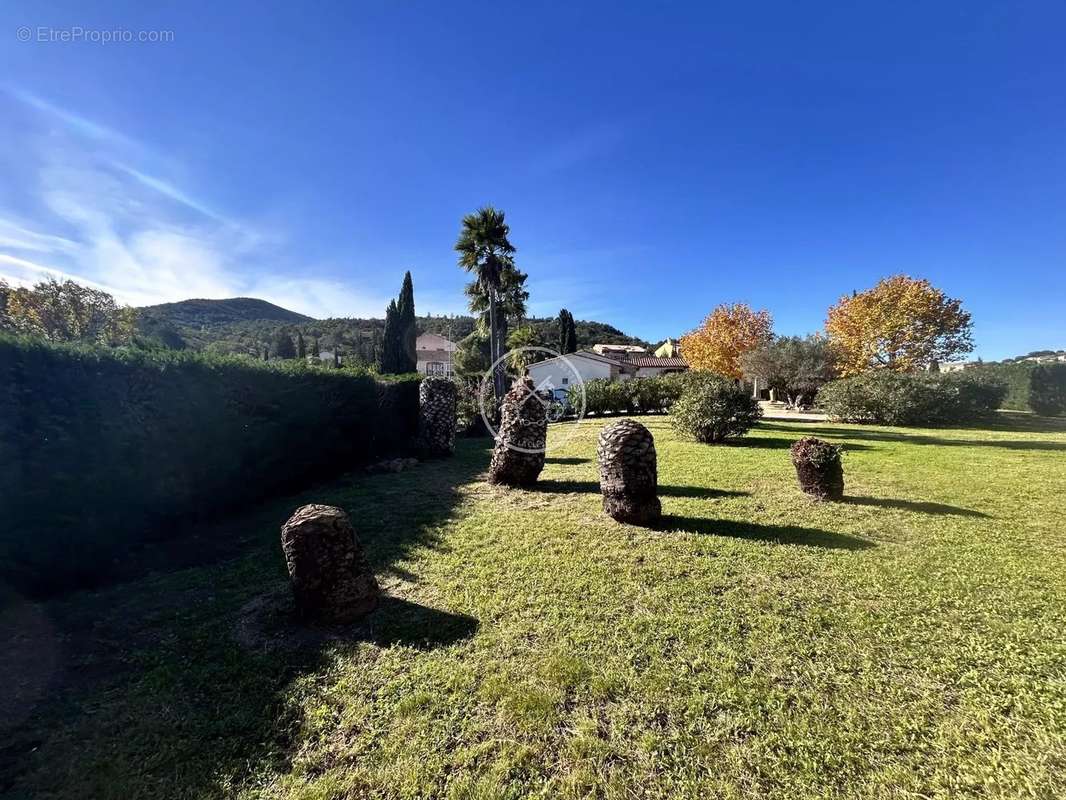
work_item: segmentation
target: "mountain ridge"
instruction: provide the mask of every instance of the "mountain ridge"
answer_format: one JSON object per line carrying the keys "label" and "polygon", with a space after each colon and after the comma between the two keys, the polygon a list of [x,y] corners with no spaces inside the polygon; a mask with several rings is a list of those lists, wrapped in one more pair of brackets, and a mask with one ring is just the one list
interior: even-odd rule
{"label": "mountain ridge", "polygon": [[[316,319],[256,298],[229,298],[220,300],[192,299],[139,308],[141,332],[172,346],[257,356],[269,348],[271,341],[279,329],[291,329],[292,334],[299,332],[309,344],[316,339],[323,350],[339,349],[362,363],[372,363],[380,343],[385,320],[379,318],[338,318]],[[420,316],[415,319],[420,333],[437,333],[457,342],[474,332],[476,321],[472,315]],[[650,346],[648,342],[628,335],[609,324],[591,320],[575,320],[579,348],[598,343],[634,344]],[[557,336],[555,317],[527,318],[525,323],[534,327],[545,341],[552,342]]]}

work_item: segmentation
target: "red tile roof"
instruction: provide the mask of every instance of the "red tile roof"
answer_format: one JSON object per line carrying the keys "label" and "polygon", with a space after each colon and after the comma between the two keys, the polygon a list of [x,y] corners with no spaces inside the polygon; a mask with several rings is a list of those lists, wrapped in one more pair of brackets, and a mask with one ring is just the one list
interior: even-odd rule
{"label": "red tile roof", "polygon": [[639,367],[681,368],[688,368],[687,363],[681,357],[632,356],[627,362]]}

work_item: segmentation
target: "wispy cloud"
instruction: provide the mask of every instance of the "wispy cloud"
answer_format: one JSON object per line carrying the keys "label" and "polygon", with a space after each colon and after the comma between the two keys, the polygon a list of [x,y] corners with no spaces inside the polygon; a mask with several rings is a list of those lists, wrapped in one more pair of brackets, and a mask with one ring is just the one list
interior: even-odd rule
{"label": "wispy cloud", "polygon": [[31,185],[26,208],[0,208],[0,275],[23,284],[50,274],[107,289],[124,303],[144,305],[190,298],[258,297],[313,316],[379,316],[387,300],[372,289],[364,291],[317,274],[304,256],[277,229],[264,232],[217,209],[210,201],[192,195],[168,177],[153,173],[149,148],[119,131],[21,89],[8,87],[5,92],[18,101],[28,116],[26,128],[33,131],[34,114],[47,123],[48,131],[18,153],[20,162],[33,155],[36,183]]}
{"label": "wispy cloud", "polygon": [[138,145],[133,140],[107,127],[66,109],[61,108],[26,90],[16,87],[9,86],[4,89],[14,98],[31,107],[62,122],[70,129],[92,140],[112,143],[128,147]]}
{"label": "wispy cloud", "polygon": [[133,178],[145,186],[176,202],[209,218],[227,224],[234,224],[229,220],[203,203],[193,198],[169,182],[146,174],[121,163],[112,162],[115,169]]}
{"label": "wispy cloud", "polygon": [[619,125],[611,123],[604,123],[575,131],[567,138],[548,146],[545,150],[534,157],[531,162],[531,169],[537,173],[555,172],[567,169],[589,160],[604,157],[612,153],[624,137],[624,129]]}

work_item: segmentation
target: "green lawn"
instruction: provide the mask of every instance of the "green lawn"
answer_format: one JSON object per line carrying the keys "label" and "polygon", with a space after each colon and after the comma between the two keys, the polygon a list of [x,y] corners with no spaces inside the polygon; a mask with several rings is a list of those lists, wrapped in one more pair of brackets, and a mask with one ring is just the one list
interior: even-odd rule
{"label": "green lawn", "polygon": [[[239,559],[165,572],[102,592],[77,594],[46,606],[50,628],[60,653],[48,700],[11,735],[0,764],[13,797],[465,798],[556,797],[648,798],[955,797],[1063,797],[1066,784],[1066,424],[1003,421],[998,430],[912,430],[767,422],[733,446],[707,446],[677,439],[665,417],[643,418],[656,436],[665,530],[649,531],[617,524],[601,515],[594,452],[600,421],[587,420],[571,443],[552,453],[536,492],[488,487],[481,478],[488,457],[484,442],[461,441],[458,457],[399,474],[353,477],[200,531],[188,549],[233,536],[249,543]],[[233,638],[239,608],[283,579],[277,528],[295,505],[314,500],[348,508],[390,600],[358,635],[298,651],[249,651]],[[790,442],[809,431],[845,444],[846,504],[816,504],[799,493],[787,453]]]}

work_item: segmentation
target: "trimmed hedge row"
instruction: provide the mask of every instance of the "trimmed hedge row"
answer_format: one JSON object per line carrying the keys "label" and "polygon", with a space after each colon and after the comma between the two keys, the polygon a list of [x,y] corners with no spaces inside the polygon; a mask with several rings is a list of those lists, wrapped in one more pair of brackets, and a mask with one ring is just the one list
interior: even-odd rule
{"label": "trimmed hedge row", "polygon": [[819,392],[819,404],[831,417],[848,422],[865,422],[887,425],[945,425],[973,421],[988,417],[1001,405],[1007,388],[1000,383],[964,373],[899,373],[887,371],[874,371],[829,383]]}
{"label": "trimmed hedge row", "polygon": [[572,408],[581,408],[581,391],[584,390],[585,411],[596,415],[630,413],[653,413],[667,410],[680,396],[687,379],[686,373],[673,373],[662,376],[613,381],[608,379],[594,379],[584,382],[583,387],[573,387],[568,391]]}
{"label": "trimmed hedge row", "polygon": [[984,364],[968,368],[964,374],[979,376],[984,379],[995,380],[1005,385],[1007,389],[1002,408],[1028,411],[1047,416],[1066,414],[1066,364],[1060,363],[1037,364],[1032,362]]}
{"label": "trimmed hedge row", "polygon": [[318,368],[294,362],[269,364],[236,357],[213,357],[190,353],[102,350],[0,337],[0,578],[22,590],[40,593],[107,580],[109,564],[130,545],[164,536],[177,524],[239,507],[277,491],[299,489],[315,479],[345,471],[378,456],[408,448],[417,427],[417,378],[381,383],[366,373]]}

